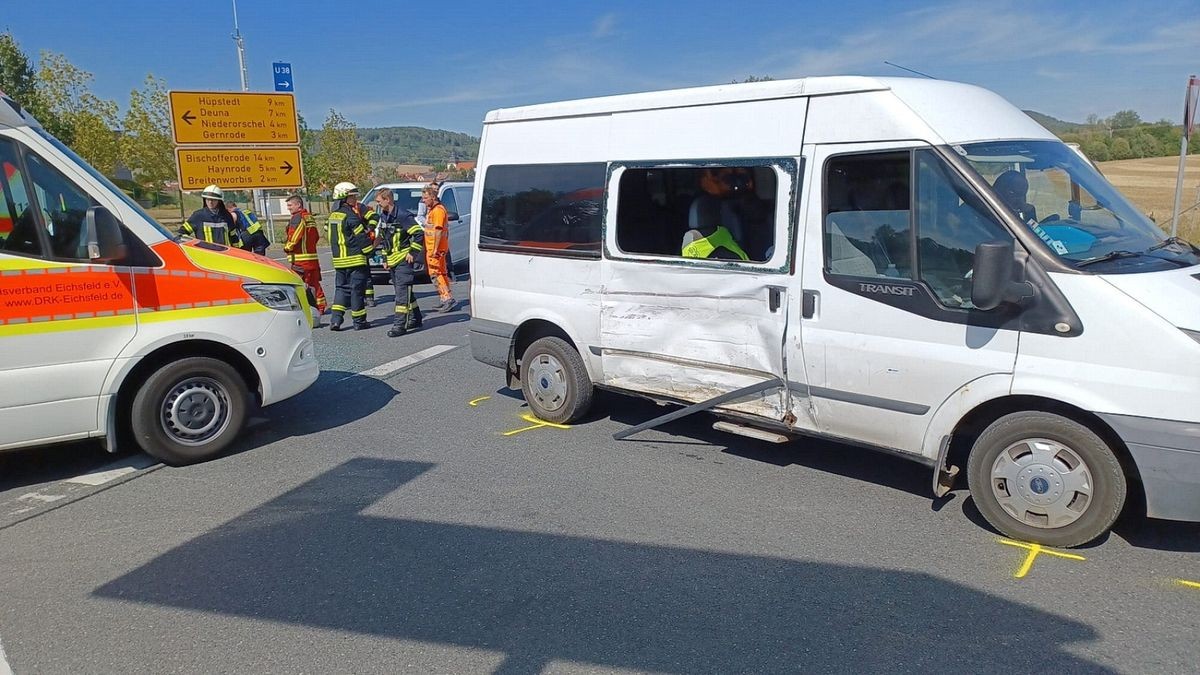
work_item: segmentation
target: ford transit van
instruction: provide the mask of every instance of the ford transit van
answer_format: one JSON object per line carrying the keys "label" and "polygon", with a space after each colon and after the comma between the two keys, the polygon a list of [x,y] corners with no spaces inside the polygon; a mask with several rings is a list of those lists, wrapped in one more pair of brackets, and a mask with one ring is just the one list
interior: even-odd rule
{"label": "ford transit van", "polygon": [[472,348],[476,359],[502,368],[540,418],[566,424],[585,414],[597,387],[711,410],[724,431],[780,440],[811,435],[896,453],[930,465],[933,491],[945,494],[961,469],[981,514],[1008,537],[1058,546],[1078,546],[1105,534],[1131,497],[1153,518],[1200,521],[1200,251],[1184,240],[1168,239],[1079,155],[1004,99],[976,86],[935,80],[825,77],[637,94],[497,110],[485,116],[472,228]]}

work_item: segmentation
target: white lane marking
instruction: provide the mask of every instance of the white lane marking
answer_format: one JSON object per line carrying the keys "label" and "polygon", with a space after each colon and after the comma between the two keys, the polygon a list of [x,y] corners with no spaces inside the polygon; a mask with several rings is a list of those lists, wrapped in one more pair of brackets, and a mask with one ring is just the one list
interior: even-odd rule
{"label": "white lane marking", "polygon": [[0,675],[13,675],[13,672],[10,666],[5,653],[2,642],[0,642]]}
{"label": "white lane marking", "polygon": [[435,357],[457,347],[450,345],[436,345],[413,354],[358,373],[362,376],[381,378],[397,371]]}
{"label": "white lane marking", "polygon": [[65,495],[48,495],[36,492],[24,494],[18,497],[18,501],[48,503],[60,500],[65,498]]}
{"label": "white lane marking", "polygon": [[131,458],[108,464],[100,468],[96,471],[65,479],[61,482],[93,486],[99,486],[140,470],[152,466],[157,462],[148,456],[144,455],[139,455]]}

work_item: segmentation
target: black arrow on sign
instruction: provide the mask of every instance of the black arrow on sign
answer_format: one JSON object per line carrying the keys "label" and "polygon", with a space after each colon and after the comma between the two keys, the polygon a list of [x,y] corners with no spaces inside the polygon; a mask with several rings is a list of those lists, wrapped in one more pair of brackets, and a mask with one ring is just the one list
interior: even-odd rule
{"label": "black arrow on sign", "polygon": [[284,171],[285,175],[290,173],[294,167],[289,163],[285,160],[284,164],[280,168]]}
{"label": "black arrow on sign", "polygon": [[184,121],[190,126],[195,118],[196,117],[192,115],[190,109],[183,114],[184,115],[180,118]]}

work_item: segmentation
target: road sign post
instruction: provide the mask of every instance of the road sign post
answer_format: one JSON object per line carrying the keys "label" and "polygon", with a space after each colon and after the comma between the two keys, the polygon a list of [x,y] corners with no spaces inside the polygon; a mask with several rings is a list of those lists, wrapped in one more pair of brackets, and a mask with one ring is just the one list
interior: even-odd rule
{"label": "road sign post", "polygon": [[[254,208],[261,209],[258,190],[303,188],[304,184],[298,118],[293,94],[286,93],[170,91],[169,96],[172,136],[176,144],[175,154],[181,189],[185,191],[201,190],[212,183],[227,189],[255,191]],[[291,64],[276,64],[276,89],[283,82],[291,89]],[[273,230],[269,210],[263,208],[269,227]]]}
{"label": "road sign post", "polygon": [[280,92],[290,92],[294,90],[291,63],[275,62],[273,67],[275,91]]}

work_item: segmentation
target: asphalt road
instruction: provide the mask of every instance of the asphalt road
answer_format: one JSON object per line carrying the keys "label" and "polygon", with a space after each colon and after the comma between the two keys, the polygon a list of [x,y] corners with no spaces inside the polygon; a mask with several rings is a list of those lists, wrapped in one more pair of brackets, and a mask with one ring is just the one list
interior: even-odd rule
{"label": "asphalt road", "polygon": [[[305,394],[264,410],[232,453],[187,469],[161,467],[139,453],[112,457],[89,443],[0,456],[0,674],[6,661],[16,673],[137,672],[684,673],[956,670],[966,672],[1196,672],[1200,657],[1196,634],[1200,583],[1200,526],[1125,518],[1111,537],[1064,557],[1006,543],[982,521],[962,488],[941,501],[931,498],[928,471],[918,464],[845,446],[809,441],[779,446],[713,431],[711,417],[695,416],[617,443],[610,435],[664,411],[651,402],[601,393],[588,419],[567,429],[531,423],[519,393],[505,389],[501,372],[471,360],[464,311],[427,318],[427,329],[395,340],[384,335],[392,306],[386,303],[369,314],[378,327],[366,332],[315,332],[324,373]],[[425,285],[423,305],[435,304]]]}

